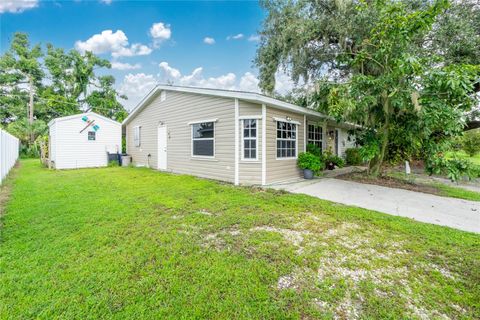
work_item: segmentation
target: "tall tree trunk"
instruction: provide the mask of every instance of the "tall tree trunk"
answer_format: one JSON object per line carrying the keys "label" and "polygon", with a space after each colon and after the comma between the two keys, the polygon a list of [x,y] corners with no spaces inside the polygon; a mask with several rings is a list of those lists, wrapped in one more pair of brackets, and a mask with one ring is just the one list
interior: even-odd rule
{"label": "tall tree trunk", "polygon": [[29,95],[30,93],[29,102],[29,109],[28,116],[30,128],[30,142],[33,143],[34,141],[33,123],[34,119],[34,89],[33,78],[30,78],[29,81],[30,86],[30,90]]}
{"label": "tall tree trunk", "polygon": [[370,161],[369,165],[368,174],[374,177],[378,177],[381,172],[389,141],[389,134],[390,118],[392,112],[389,99],[385,94],[384,105],[385,122],[381,130],[381,141],[380,152]]}

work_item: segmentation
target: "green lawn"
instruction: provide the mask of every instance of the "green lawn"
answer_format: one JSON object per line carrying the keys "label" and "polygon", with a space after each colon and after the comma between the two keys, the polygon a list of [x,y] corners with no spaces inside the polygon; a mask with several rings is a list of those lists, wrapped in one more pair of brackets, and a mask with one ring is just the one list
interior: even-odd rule
{"label": "green lawn", "polygon": [[187,176],[165,174],[143,168],[112,168],[63,171],[51,171],[41,168],[36,160],[25,160],[11,183],[12,192],[2,220],[0,240],[0,318],[83,319],[180,319],[203,318],[227,319],[254,318],[268,319],[351,318],[479,318],[480,314],[480,235],[473,234],[319,200],[306,196],[237,187]]}
{"label": "green lawn", "polygon": [[480,201],[480,193],[478,192],[467,190],[463,188],[459,187],[450,186],[442,183],[433,183],[432,185],[440,191],[440,195],[444,196],[474,201]]}
{"label": "green lawn", "polygon": [[448,185],[444,183],[440,182],[436,182],[432,180],[426,180],[424,176],[422,175],[411,174],[407,176],[404,172],[393,171],[388,173],[388,176],[408,184],[413,184],[420,187],[424,186],[432,188],[437,192],[433,193],[441,196],[448,197],[456,198],[473,201],[480,201],[480,193],[463,188],[460,186]]}
{"label": "green lawn", "polygon": [[449,152],[448,155],[449,157],[453,157],[455,155],[459,157],[460,158],[470,160],[473,164],[478,165],[480,165],[480,153],[477,154],[472,157],[471,157],[462,150],[454,152]]}

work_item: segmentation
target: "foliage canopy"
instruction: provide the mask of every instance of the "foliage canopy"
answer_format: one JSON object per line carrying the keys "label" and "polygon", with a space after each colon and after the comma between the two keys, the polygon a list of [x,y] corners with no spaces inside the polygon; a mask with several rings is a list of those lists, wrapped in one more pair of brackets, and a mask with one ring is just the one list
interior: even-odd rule
{"label": "foliage canopy", "polygon": [[[361,155],[368,162],[371,175],[379,175],[385,160],[395,160],[421,157],[426,161],[427,169],[432,173],[435,158],[442,157],[452,138],[462,133],[466,117],[478,104],[478,97],[475,93],[480,75],[479,60],[480,36],[470,37],[470,33],[480,35],[479,25],[480,9],[475,3],[464,2],[453,5],[446,0],[405,0],[401,1],[385,0],[360,1],[324,0],[315,1],[304,0],[295,2],[271,1],[263,3],[269,14],[264,23],[261,45],[257,52],[256,63],[260,70],[260,86],[264,91],[272,93],[275,82],[275,73],[281,68],[288,69],[294,81],[306,83],[306,89],[300,92],[297,102],[330,114],[338,120],[354,122],[363,128],[357,132],[357,140],[362,144]],[[453,38],[460,38],[461,47]],[[464,26],[464,30],[456,28],[460,25]]]}

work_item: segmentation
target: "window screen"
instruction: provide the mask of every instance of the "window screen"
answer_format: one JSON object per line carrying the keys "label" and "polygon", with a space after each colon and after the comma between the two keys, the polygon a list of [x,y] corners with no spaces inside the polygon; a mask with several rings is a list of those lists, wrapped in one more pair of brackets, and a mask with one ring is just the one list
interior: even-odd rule
{"label": "window screen", "polygon": [[309,124],[308,127],[308,144],[313,144],[322,149],[323,129],[321,126]]}
{"label": "window screen", "polygon": [[203,156],[214,157],[214,122],[205,122],[203,123],[192,124],[192,156]]}
{"label": "window screen", "polygon": [[257,160],[257,120],[253,119],[244,119],[243,122],[243,159]]}
{"label": "window screen", "polygon": [[277,158],[296,158],[296,145],[297,125],[292,123],[287,122],[277,121]]}

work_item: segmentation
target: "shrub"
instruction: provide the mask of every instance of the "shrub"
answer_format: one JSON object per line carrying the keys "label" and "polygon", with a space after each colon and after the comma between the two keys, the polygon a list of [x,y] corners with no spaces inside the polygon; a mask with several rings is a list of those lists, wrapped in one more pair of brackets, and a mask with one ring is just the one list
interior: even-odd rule
{"label": "shrub", "polygon": [[118,161],[114,160],[108,162],[108,167],[118,167],[119,165]]}
{"label": "shrub", "polygon": [[310,143],[308,145],[307,143],[306,150],[307,152],[319,157],[320,157],[322,153],[321,148],[320,149],[317,145]]}
{"label": "shrub", "polygon": [[360,154],[359,149],[357,148],[349,148],[345,150],[346,154],[346,163],[349,165],[359,165],[363,164],[362,157]]}
{"label": "shrub", "polygon": [[344,167],[345,163],[345,161],[340,157],[335,155],[329,151],[327,151],[322,155],[323,161],[324,163],[328,165],[330,163],[340,168]]}
{"label": "shrub", "polygon": [[465,133],[461,140],[461,144],[464,151],[471,157],[480,152],[480,131],[476,130],[472,130],[465,132]]}
{"label": "shrub", "polygon": [[442,174],[447,176],[450,180],[454,182],[459,180],[462,178],[466,178],[470,179],[477,178],[479,173],[479,168],[473,164],[469,160],[456,157],[449,159],[440,154],[439,156],[426,160],[426,168],[427,173],[432,174]]}
{"label": "shrub", "polygon": [[470,173],[470,177],[474,179],[479,178],[480,178],[480,165],[472,165],[471,168]]}
{"label": "shrub", "polygon": [[303,152],[298,155],[297,164],[299,168],[312,170],[313,172],[317,172],[321,170],[323,167],[320,157],[317,156],[312,153],[308,152]]}

